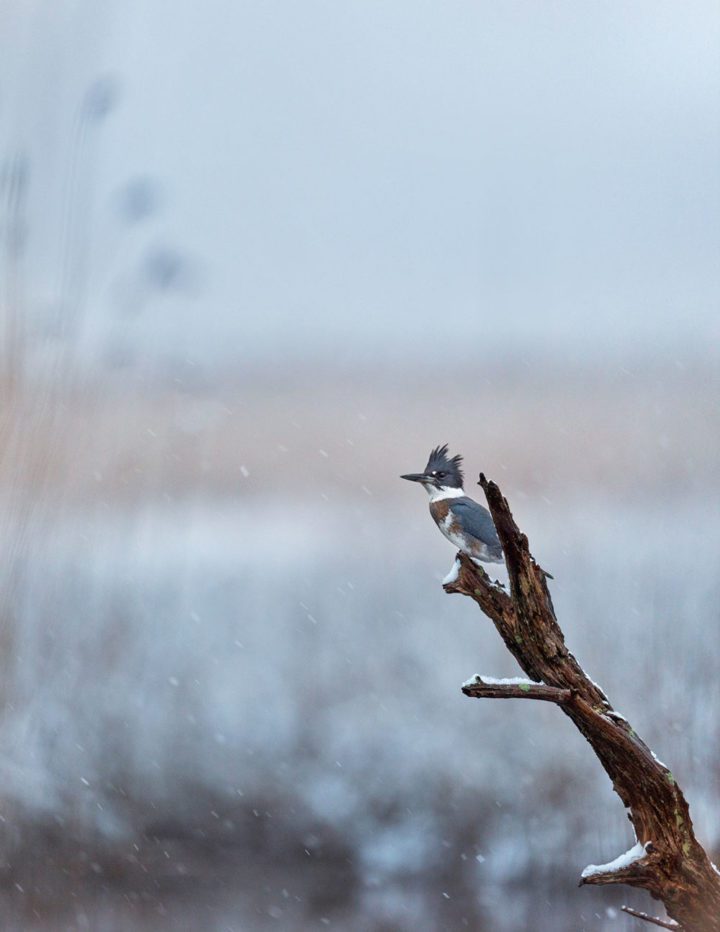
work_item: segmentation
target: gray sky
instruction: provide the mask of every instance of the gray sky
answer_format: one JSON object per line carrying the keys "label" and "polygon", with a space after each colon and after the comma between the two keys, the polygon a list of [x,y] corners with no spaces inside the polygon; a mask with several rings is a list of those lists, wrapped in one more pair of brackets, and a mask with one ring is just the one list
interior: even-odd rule
{"label": "gray sky", "polygon": [[[89,332],[102,343],[110,333],[199,357],[329,354],[341,361],[383,352],[421,357],[459,344],[467,357],[508,337],[529,348],[549,346],[577,352],[706,346],[720,339],[718,300],[720,293],[720,7],[714,2],[422,2],[418,0],[263,2],[168,0],[9,0],[0,7],[0,155],[28,152],[32,164],[27,290],[31,309],[55,303],[65,265],[87,267]],[[147,249],[190,256],[192,264],[178,291],[148,298],[139,286],[139,269]],[[157,212],[131,228],[118,223],[118,192],[129,180],[150,177],[158,186]],[[119,92],[113,112],[78,138],[78,108],[92,81],[111,74]]]}

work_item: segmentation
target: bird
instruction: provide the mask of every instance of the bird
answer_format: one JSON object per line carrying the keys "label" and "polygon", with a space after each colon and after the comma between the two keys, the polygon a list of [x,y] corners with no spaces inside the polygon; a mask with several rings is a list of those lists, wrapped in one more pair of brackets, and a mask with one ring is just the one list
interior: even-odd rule
{"label": "bird", "polygon": [[402,479],[422,484],[429,496],[429,508],[431,515],[443,535],[462,552],[466,554],[478,565],[482,563],[504,563],[503,551],[490,512],[465,494],[463,487],[462,455],[449,456],[448,444],[432,449],[424,472],[401,475]]}

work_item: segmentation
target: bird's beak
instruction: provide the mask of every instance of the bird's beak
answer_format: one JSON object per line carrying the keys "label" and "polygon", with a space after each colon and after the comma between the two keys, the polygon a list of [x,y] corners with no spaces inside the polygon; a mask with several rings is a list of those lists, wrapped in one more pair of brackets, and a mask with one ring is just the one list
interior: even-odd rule
{"label": "bird's beak", "polygon": [[410,481],[416,482],[420,482],[427,481],[428,477],[424,474],[407,474],[405,475],[401,475],[400,478]]}

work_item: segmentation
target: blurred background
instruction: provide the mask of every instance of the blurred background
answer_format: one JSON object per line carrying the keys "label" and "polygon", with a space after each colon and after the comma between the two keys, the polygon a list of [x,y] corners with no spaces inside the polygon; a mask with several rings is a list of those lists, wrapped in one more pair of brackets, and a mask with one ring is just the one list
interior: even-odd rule
{"label": "blurred background", "polygon": [[8,0],[0,6],[0,897],[7,930],[458,930],[629,932],[639,926],[618,907],[659,908],[634,891],[576,889],[582,867],[612,859],[634,843],[625,814],[588,747],[557,709],[534,703],[477,703],[461,696],[460,683],[477,672],[500,676],[518,673],[491,624],[469,600],[444,596],[440,584],[454,553],[431,523],[424,492],[397,477],[423,468],[430,447],[444,442],[465,455],[469,494],[481,469],[501,484],[538,559],[555,577],[551,592],[571,649],[676,775],[689,799],[699,838],[720,857],[719,506],[720,8],[710,1],[621,3],[365,0],[246,3],[227,0]]}

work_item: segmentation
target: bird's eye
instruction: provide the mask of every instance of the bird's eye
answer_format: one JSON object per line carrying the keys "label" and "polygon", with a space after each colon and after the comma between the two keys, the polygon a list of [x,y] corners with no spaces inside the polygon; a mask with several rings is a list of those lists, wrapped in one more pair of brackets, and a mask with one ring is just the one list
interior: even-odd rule
{"label": "bird's eye", "polygon": [[434,474],[439,478],[443,478],[445,477],[445,473],[441,471],[437,472]]}

